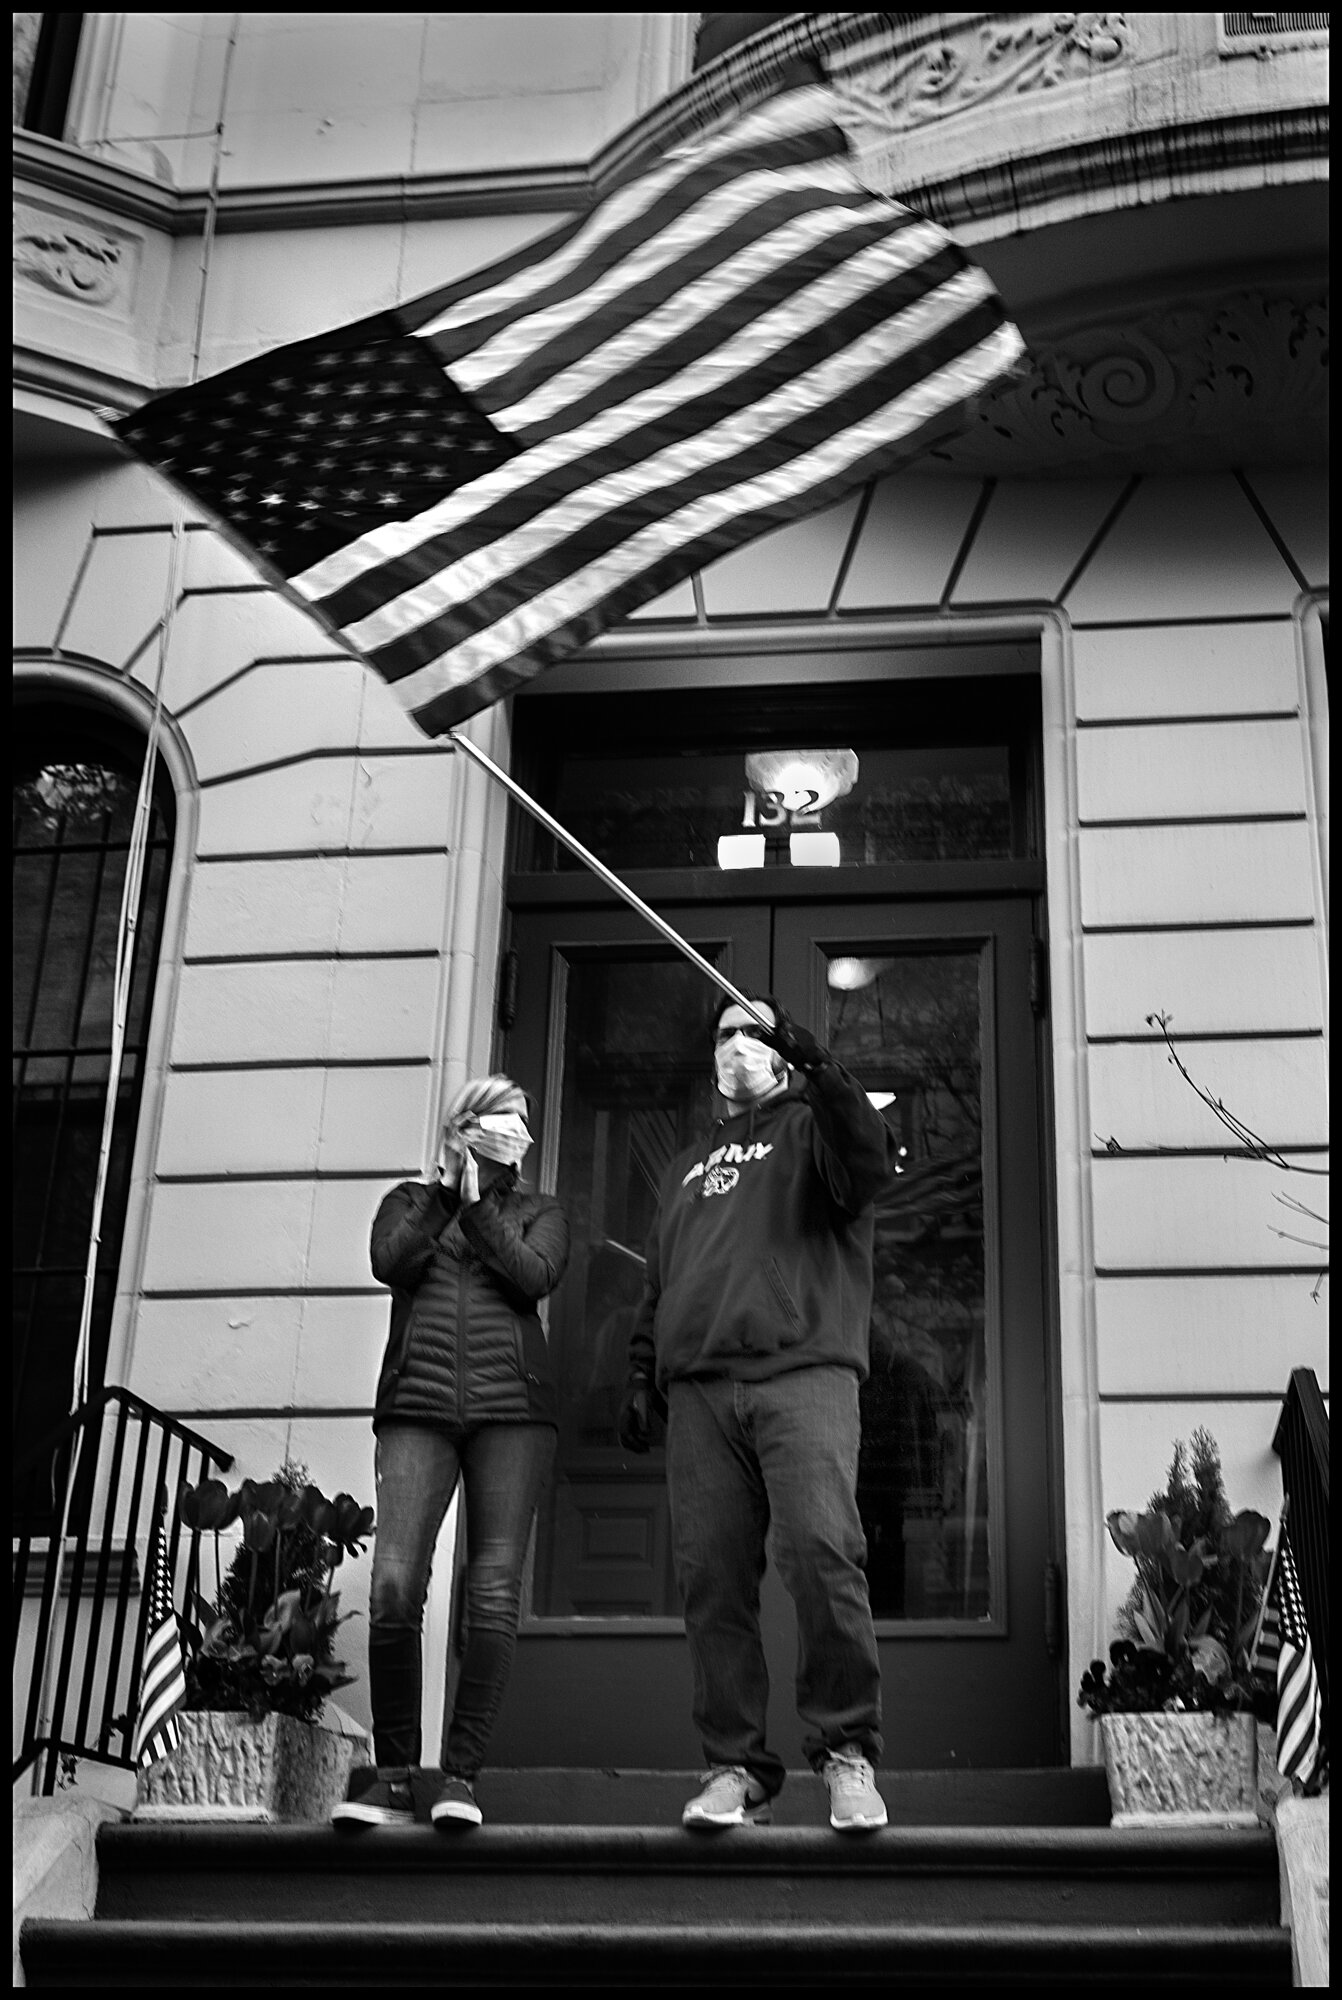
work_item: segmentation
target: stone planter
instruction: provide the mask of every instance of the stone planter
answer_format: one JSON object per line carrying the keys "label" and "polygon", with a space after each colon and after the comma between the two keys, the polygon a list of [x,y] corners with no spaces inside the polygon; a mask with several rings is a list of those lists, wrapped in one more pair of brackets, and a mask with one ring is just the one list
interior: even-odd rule
{"label": "stone planter", "polygon": [[1204,1713],[1107,1714],[1100,1718],[1114,1827],[1196,1825],[1254,1826],[1258,1824],[1257,1725],[1251,1713],[1220,1716]]}
{"label": "stone planter", "polygon": [[180,1743],[171,1756],[137,1776],[136,1819],[219,1820],[272,1823],[324,1821],[344,1797],[352,1764],[363,1748],[360,1739],[275,1713],[253,1722],[246,1714],[191,1710],[179,1715]]}

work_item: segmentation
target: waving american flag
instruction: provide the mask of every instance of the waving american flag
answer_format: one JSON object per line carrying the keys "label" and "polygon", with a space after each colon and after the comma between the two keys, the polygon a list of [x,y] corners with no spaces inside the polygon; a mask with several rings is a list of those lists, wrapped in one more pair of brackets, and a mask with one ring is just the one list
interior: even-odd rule
{"label": "waving american flag", "polygon": [[1015,367],[1023,347],[984,276],[933,223],[859,183],[828,87],[803,84],[625,179],[589,213],[471,279],[356,324],[264,355],[195,386],[161,395],[115,426],[123,440],[185,490],[341,642],[376,668],[427,734],[442,733],[725,552],[838,498],[912,455]]}

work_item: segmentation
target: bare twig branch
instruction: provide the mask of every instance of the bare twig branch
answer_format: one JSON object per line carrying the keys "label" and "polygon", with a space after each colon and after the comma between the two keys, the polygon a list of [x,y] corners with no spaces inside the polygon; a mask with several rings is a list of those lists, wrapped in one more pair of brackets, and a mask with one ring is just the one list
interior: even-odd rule
{"label": "bare twig branch", "polygon": [[1310,1167],[1288,1161],[1277,1148],[1272,1147],[1194,1080],[1180,1056],[1169,1033],[1167,1015],[1154,1013],[1145,1017],[1148,1026],[1158,1026],[1169,1051],[1169,1058],[1193,1091],[1240,1143],[1243,1150],[1238,1154],[1225,1154],[1226,1158],[1245,1158],[1263,1162],[1283,1171],[1328,1178],[1330,1170],[1326,1167]]}
{"label": "bare twig branch", "polygon": [[1325,1217],[1290,1195],[1275,1190],[1273,1198],[1296,1214],[1317,1222],[1324,1227],[1329,1227],[1329,1218]]}
{"label": "bare twig branch", "polygon": [[1307,1239],[1289,1232],[1274,1228],[1269,1225],[1270,1232],[1276,1235],[1282,1240],[1292,1241],[1323,1250],[1329,1249],[1330,1245],[1320,1242],[1315,1239]]}

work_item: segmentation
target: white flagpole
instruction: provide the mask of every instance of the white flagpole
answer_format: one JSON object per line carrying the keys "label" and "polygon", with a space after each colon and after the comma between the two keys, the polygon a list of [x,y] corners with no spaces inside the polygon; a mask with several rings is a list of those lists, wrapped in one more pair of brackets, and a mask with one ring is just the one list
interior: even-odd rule
{"label": "white flagpole", "polygon": [[720,989],[762,1027],[770,1026],[751,1001],[613,872],[571,834],[465,734],[451,730],[447,740],[466,753],[508,791],[538,821]]}

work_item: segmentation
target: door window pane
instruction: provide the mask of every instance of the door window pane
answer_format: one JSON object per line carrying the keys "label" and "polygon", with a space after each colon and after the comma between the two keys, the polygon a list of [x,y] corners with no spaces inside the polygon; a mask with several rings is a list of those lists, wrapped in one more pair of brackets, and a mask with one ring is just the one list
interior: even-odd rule
{"label": "door window pane", "polygon": [[544,1179],[567,1210],[572,1232],[572,1255],[564,1280],[550,1303],[549,1342],[561,1400],[556,1470],[539,1514],[531,1610],[541,1617],[677,1617],[661,1445],[642,1459],[621,1452],[614,1431],[627,1367],[628,1342],[642,1299],[645,1243],[663,1173],[679,1149],[708,1127],[712,1114],[706,986],[703,974],[668,949],[630,949],[617,956],[556,955],[552,1029],[560,1060],[544,1122],[557,1154],[544,1162]]}
{"label": "door window pane", "polygon": [[873,1093],[901,1149],[895,1184],[878,1205],[870,1376],[862,1391],[863,1438],[859,1463],[859,1503],[868,1543],[868,1575],[873,1613],[881,1619],[979,1620],[990,1613],[990,1445],[986,1330],[980,949],[866,957],[834,956],[828,964],[828,1042],[837,1058]]}

